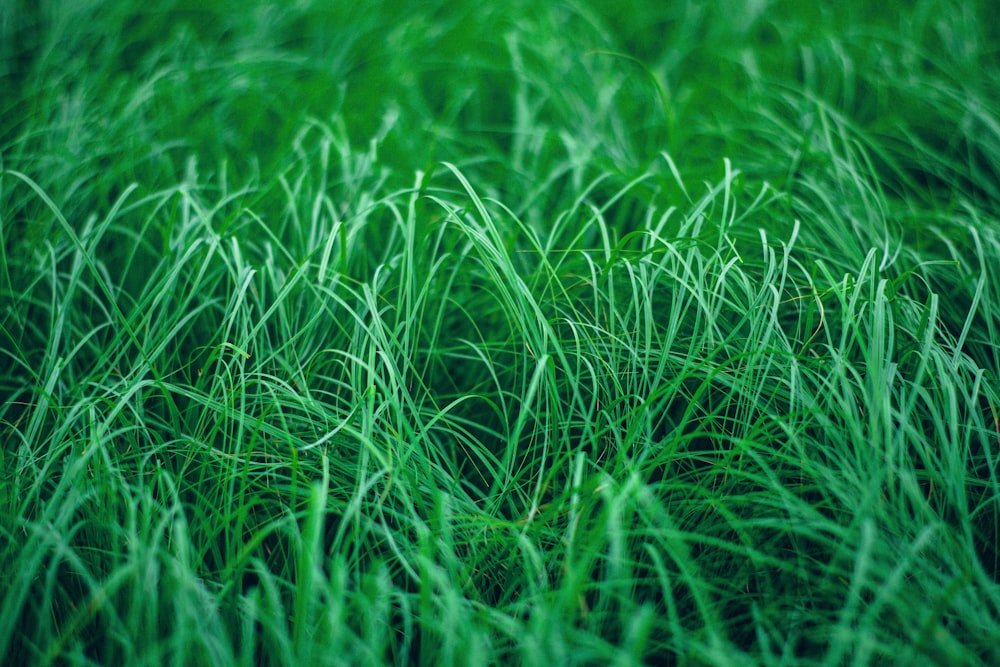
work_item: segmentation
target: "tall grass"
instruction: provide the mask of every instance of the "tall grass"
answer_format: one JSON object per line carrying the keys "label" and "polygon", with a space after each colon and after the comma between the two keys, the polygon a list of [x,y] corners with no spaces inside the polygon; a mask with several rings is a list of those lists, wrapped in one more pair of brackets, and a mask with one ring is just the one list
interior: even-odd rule
{"label": "tall grass", "polygon": [[997,46],[985,3],[928,0],[905,12],[846,3],[836,9],[641,3],[628,12],[594,3],[474,9],[430,2],[402,20],[398,3],[269,5],[219,2],[207,8],[176,0],[147,9],[80,1],[1,9],[0,234],[0,388],[0,657],[12,664],[994,664],[998,656],[1000,380]]}

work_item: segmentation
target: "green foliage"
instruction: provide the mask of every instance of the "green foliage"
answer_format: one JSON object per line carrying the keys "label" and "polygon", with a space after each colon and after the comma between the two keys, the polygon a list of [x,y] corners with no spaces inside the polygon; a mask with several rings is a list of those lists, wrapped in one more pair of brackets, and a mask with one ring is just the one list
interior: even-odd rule
{"label": "green foliage", "polygon": [[794,3],[511,3],[484,9],[452,2],[161,2],[139,5],[79,1],[4,4],[0,11],[0,549],[0,659],[9,664],[250,665],[349,664],[996,664],[1000,629],[1000,309],[999,34],[985,2],[926,0],[904,10],[850,2],[826,9]]}

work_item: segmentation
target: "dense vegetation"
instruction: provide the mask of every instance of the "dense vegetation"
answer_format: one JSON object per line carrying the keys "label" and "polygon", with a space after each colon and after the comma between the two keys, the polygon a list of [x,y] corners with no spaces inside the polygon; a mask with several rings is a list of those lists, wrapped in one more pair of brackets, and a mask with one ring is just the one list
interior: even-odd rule
{"label": "dense vegetation", "polygon": [[248,665],[365,664],[1000,664],[1000,30],[988,1],[919,0],[904,11],[893,3],[693,2],[298,2],[18,0],[0,6],[0,661],[6,664]]}

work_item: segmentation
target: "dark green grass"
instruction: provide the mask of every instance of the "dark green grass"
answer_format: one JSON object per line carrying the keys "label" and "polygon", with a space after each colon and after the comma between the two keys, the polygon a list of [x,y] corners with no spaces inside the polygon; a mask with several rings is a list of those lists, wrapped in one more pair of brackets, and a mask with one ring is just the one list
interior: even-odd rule
{"label": "dark green grass", "polygon": [[491,10],[450,3],[213,3],[171,1],[146,7],[82,1],[0,5],[0,469],[0,658],[12,664],[994,664],[999,658],[1000,274],[998,37],[987,3],[926,1],[905,10],[846,2],[826,11],[785,3],[508,4]]}

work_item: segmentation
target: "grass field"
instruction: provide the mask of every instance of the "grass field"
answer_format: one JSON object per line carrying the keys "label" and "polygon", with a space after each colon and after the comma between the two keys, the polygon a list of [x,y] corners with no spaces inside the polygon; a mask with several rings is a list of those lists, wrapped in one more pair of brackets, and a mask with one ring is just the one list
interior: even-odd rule
{"label": "grass field", "polygon": [[355,2],[8,0],[0,4],[0,664],[20,665],[876,665],[996,665],[1000,660],[1000,32],[992,2],[949,0],[897,3],[697,2]]}

